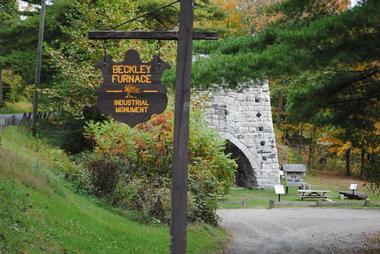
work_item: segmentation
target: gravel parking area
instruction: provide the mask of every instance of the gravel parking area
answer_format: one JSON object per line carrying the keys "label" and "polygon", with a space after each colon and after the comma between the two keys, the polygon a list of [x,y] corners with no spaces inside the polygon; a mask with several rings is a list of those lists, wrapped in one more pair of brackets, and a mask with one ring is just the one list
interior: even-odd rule
{"label": "gravel parking area", "polygon": [[232,239],[226,254],[252,254],[271,253],[275,254],[280,253],[308,254],[321,253],[380,253],[380,245],[368,242],[368,238],[380,231],[380,210],[352,209],[297,208],[296,209],[250,209],[218,210],[218,215],[222,218],[221,226],[230,232]]}

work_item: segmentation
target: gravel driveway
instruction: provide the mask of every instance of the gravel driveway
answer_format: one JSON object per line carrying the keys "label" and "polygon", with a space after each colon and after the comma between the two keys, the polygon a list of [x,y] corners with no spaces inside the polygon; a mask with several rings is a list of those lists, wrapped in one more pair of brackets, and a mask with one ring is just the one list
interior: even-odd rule
{"label": "gravel driveway", "polygon": [[[380,232],[380,210],[346,209],[301,208],[293,209],[282,209],[250,209],[218,210],[218,215],[222,218],[221,226],[230,232],[232,236],[232,240],[226,254],[234,254],[289,253],[293,254],[336,253],[380,253],[380,245],[378,244],[372,244],[365,240],[372,236],[376,232]],[[370,248],[371,252],[367,251]],[[372,249],[377,249],[378,252]]]}

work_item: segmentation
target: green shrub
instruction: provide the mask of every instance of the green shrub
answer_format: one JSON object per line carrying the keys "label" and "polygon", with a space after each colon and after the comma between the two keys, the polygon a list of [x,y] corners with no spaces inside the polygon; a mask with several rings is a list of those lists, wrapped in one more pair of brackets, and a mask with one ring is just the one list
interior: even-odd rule
{"label": "green shrub", "polygon": [[77,189],[87,192],[91,192],[93,188],[88,171],[82,164],[77,163],[73,163],[73,159],[66,155],[66,154],[63,150],[49,146],[39,139],[35,139],[34,143],[35,145],[34,150],[36,151],[40,150],[42,154],[46,157],[46,161],[50,164],[51,168],[55,169],[55,170],[65,178],[72,182]]}
{"label": "green shrub", "polygon": [[123,174],[122,174],[115,190],[109,197],[112,204],[123,208],[136,210],[142,212],[142,213],[138,219],[143,220],[149,220],[149,218],[153,218],[157,220],[161,223],[168,223],[170,216],[170,188],[166,186],[159,186],[155,183],[144,177],[137,177],[131,178]]}
{"label": "green shrub", "polygon": [[116,188],[119,178],[119,169],[116,163],[107,157],[104,157],[99,159],[90,161],[87,167],[89,172],[91,183],[93,187],[93,191],[96,196],[101,197],[109,194],[113,192]]}
{"label": "green shrub", "polygon": [[83,136],[83,129],[84,121],[80,119],[79,120],[67,115],[60,115],[53,118],[55,119],[45,119],[40,121],[38,129],[38,134],[46,140],[52,145],[57,146],[61,148],[70,154],[75,154],[79,153],[84,150],[90,148],[90,144],[88,142]]}
{"label": "green shrub", "polygon": [[[114,205],[141,211],[144,215],[153,217],[161,222],[169,222],[170,212],[170,191],[173,149],[173,115],[170,111],[166,113],[153,116],[151,120],[132,129],[126,125],[117,123],[113,121],[107,121],[102,123],[89,121],[85,129],[85,135],[95,146],[95,150],[97,154],[110,156],[117,163],[122,174],[113,193],[109,197]],[[216,211],[218,199],[228,192],[234,181],[234,173],[237,166],[234,160],[224,153],[225,142],[220,139],[216,132],[207,128],[203,121],[200,113],[193,111],[190,129],[189,160],[189,188],[188,217],[189,221],[203,221],[215,225],[217,221]]]}

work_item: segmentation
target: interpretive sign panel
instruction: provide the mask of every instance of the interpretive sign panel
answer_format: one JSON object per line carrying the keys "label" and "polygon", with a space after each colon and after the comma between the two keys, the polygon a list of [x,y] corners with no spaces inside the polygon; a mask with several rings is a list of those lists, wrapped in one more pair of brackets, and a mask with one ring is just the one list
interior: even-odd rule
{"label": "interpretive sign panel", "polygon": [[284,186],[282,185],[276,185],[274,186],[275,188],[275,193],[279,195],[285,194]]}
{"label": "interpretive sign panel", "polygon": [[166,89],[161,83],[161,75],[164,70],[170,68],[169,64],[162,61],[156,54],[150,62],[142,62],[139,53],[135,50],[128,50],[123,61],[119,63],[115,63],[110,55],[105,55],[103,60],[100,61],[94,66],[102,71],[104,79],[104,83],[98,88],[97,105],[102,114],[112,117],[118,121],[126,123],[132,127],[139,123],[149,120],[152,114],[160,114],[167,108],[167,100]]}

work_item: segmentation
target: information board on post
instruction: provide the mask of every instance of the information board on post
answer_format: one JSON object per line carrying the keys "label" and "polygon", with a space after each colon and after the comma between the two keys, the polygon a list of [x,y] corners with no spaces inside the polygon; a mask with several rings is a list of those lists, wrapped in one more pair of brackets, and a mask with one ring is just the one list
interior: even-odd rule
{"label": "information board on post", "polygon": [[161,83],[161,75],[164,70],[170,68],[169,64],[165,63],[158,55],[154,55],[150,62],[143,62],[140,58],[138,51],[134,50],[128,50],[123,61],[118,63],[114,62],[110,55],[105,55],[103,59],[94,66],[102,71],[104,79],[104,83],[98,88],[97,105],[101,113],[111,117],[118,121],[125,123],[132,127],[139,123],[147,121],[151,118],[152,114],[160,114],[166,109],[168,100],[166,93],[166,88]]}
{"label": "information board on post", "polygon": [[280,184],[274,186],[275,188],[275,192],[277,195],[281,195],[285,194],[284,186]]}
{"label": "information board on post", "polygon": [[274,186],[275,188],[275,192],[278,196],[278,201],[279,203],[281,199],[280,196],[281,195],[285,194],[284,186],[280,184],[278,184]]}
{"label": "information board on post", "polygon": [[352,194],[355,194],[355,190],[357,189],[357,184],[350,184],[350,189],[352,192]]}

